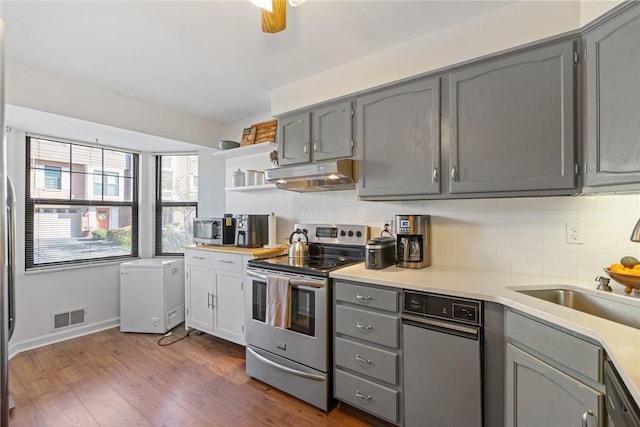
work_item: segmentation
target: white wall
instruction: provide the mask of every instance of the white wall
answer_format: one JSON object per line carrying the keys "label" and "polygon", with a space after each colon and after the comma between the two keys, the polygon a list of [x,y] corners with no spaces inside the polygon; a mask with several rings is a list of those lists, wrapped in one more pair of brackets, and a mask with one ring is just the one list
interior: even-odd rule
{"label": "white wall", "polygon": [[519,1],[462,23],[375,53],[369,56],[309,77],[272,91],[271,113],[275,115],[406,78],[418,75],[559,34],[577,29],[619,3],[619,1]]}
{"label": "white wall", "polygon": [[[13,128],[7,135],[7,163],[8,174],[15,186],[16,196],[16,329],[10,343],[10,354],[82,334],[114,326],[119,323],[119,265],[115,264],[43,273],[25,273],[25,219],[25,132]],[[51,314],[86,307],[86,325],[55,333],[51,331]]]}
{"label": "white wall", "polygon": [[6,76],[6,103],[18,106],[116,127],[180,141],[211,147],[216,145],[222,134],[222,125],[215,122],[159,106],[134,98],[122,96],[114,92],[69,79],[34,67],[15,63],[7,63]]}

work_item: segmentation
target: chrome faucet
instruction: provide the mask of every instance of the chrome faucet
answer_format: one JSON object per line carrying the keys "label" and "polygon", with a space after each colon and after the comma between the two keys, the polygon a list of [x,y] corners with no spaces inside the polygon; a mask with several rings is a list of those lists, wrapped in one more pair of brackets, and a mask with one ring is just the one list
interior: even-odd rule
{"label": "chrome faucet", "polygon": [[595,281],[599,282],[597,289],[598,290],[609,292],[612,292],[612,289],[610,285],[609,286],[610,279],[606,277],[600,276],[595,277]]}

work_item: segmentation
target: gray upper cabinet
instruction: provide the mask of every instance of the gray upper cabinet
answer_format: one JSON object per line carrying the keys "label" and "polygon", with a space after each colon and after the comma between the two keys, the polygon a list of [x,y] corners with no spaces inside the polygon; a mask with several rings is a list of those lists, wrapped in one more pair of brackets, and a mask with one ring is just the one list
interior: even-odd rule
{"label": "gray upper cabinet", "polygon": [[640,183],[640,29],[640,7],[636,6],[608,20],[586,33],[584,40],[586,51],[586,90],[584,115],[586,148],[585,182],[587,186],[599,186]]}
{"label": "gray upper cabinet", "polygon": [[575,92],[574,39],[524,51],[466,67],[449,74],[449,128],[450,148],[449,157],[450,191],[451,195],[533,191],[545,194],[574,194],[578,188],[575,169],[577,164],[575,132]]}
{"label": "gray upper cabinet", "polygon": [[358,189],[360,198],[392,198],[400,196],[435,195],[440,193],[440,89],[439,78],[430,78],[396,86],[359,97],[356,101],[357,121],[357,131],[359,151],[359,180]]}
{"label": "gray upper cabinet", "polygon": [[353,157],[353,140],[352,136],[353,110],[352,101],[342,101],[334,103],[323,105],[306,112],[282,116],[279,120],[279,140],[280,162],[282,166],[334,159]]}
{"label": "gray upper cabinet", "polygon": [[281,166],[309,162],[311,159],[310,144],[311,133],[310,135],[310,112],[305,112],[279,118],[278,123],[278,137],[280,164]]}
{"label": "gray upper cabinet", "polygon": [[312,130],[313,134],[312,151],[312,156],[314,161],[318,161],[352,157],[353,153],[353,139],[352,134],[353,120],[353,107],[351,101],[345,101],[321,107],[313,110],[312,115]]}

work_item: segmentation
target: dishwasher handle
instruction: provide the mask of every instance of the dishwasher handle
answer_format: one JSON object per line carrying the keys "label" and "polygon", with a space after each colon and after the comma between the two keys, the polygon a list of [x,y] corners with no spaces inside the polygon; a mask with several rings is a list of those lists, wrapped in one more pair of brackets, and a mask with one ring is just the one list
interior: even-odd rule
{"label": "dishwasher handle", "polygon": [[402,320],[403,324],[407,324],[426,329],[475,340],[479,340],[481,335],[481,327],[467,325],[446,321],[438,320],[430,318],[417,316],[404,313],[402,315]]}

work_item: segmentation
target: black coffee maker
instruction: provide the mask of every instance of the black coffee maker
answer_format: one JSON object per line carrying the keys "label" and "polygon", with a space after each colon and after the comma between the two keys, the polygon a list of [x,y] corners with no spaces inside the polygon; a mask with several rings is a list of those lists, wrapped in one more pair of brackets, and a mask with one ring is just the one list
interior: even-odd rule
{"label": "black coffee maker", "polygon": [[395,228],[397,237],[396,252],[396,266],[406,268],[423,268],[431,265],[430,244],[430,215],[396,215],[395,222]]}

